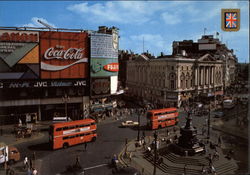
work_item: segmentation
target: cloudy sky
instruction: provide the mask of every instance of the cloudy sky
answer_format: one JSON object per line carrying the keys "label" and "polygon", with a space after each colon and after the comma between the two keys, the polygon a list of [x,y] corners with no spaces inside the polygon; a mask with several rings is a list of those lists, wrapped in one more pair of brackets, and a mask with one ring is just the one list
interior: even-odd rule
{"label": "cloudy sky", "polygon": [[[120,36],[120,49],[131,50],[140,54],[143,50],[143,39],[144,41],[144,51],[147,50],[157,56],[162,52],[168,54],[172,54],[172,41],[177,41],[193,39],[195,41],[204,34],[204,28],[206,28],[206,34],[214,34],[219,31],[219,37],[223,43],[227,44],[229,48],[234,50],[240,62],[249,62],[249,1],[206,1],[202,2],[194,1],[40,1],[36,2],[32,1],[0,1],[0,26],[13,26],[18,27],[22,26],[39,27],[44,27],[36,21],[39,19],[54,27],[61,28],[81,29],[92,30],[98,30],[98,26],[104,25],[110,27],[115,26],[119,28]],[[239,32],[223,32],[221,29],[221,8],[241,8],[241,27]]]}

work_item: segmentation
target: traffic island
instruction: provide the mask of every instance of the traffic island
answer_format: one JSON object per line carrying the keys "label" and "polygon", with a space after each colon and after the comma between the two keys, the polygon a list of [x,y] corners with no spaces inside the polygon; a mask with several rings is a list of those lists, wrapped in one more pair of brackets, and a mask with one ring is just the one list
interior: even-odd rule
{"label": "traffic island", "polygon": [[[211,140],[216,140],[213,137],[209,138],[202,135],[197,135],[197,130],[192,126],[191,122],[191,118],[187,117],[187,121],[185,126],[180,129],[181,132],[170,133],[172,134],[167,133],[167,137],[163,134],[158,134],[158,137],[147,136],[144,140],[139,142],[135,140],[133,140],[127,144],[120,154],[120,158],[121,162],[123,162],[125,166],[131,166],[137,169],[144,175],[158,175],[162,174],[177,175],[194,175],[209,174],[226,175],[234,174],[238,167],[235,161],[231,158],[232,156],[229,151],[226,156],[222,151],[221,145],[216,144]],[[155,142],[157,149],[155,152]],[[177,145],[179,149],[174,149]],[[145,140],[149,140],[146,143]],[[144,144],[141,145],[142,141]],[[186,136],[189,135],[190,137]]]}

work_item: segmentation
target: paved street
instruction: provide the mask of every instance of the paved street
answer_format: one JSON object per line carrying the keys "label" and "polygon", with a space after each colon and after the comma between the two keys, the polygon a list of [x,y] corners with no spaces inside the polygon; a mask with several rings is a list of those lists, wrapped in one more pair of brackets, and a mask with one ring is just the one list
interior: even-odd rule
{"label": "paved street", "polygon": [[[119,127],[122,121],[127,120],[132,120],[137,121],[137,117],[134,113],[133,115],[126,118],[119,119],[118,121],[109,118],[104,121],[101,121],[98,125],[98,138],[95,142],[87,144],[87,151],[84,151],[84,146],[80,145],[74,146],[67,149],[62,149],[53,151],[48,148],[48,139],[47,126],[43,126],[41,133],[43,136],[29,142],[23,143],[16,145],[21,153],[21,161],[26,154],[29,157],[31,157],[34,151],[36,155],[36,160],[35,165],[39,171],[40,174],[52,175],[59,174],[74,174],[67,171],[67,167],[74,164],[76,161],[76,157],[80,155],[80,162],[81,166],[85,169],[87,174],[112,174],[112,169],[109,165],[112,157],[114,154],[118,155],[124,147],[125,143],[125,139],[131,140],[137,137],[137,128],[123,128]],[[193,125],[198,128],[198,134],[201,134],[201,129],[204,125],[208,116],[193,116]],[[211,129],[211,135],[214,139],[215,143],[219,135],[226,136],[226,134],[215,130]],[[243,151],[238,147],[234,149],[237,155],[242,155],[237,157],[240,160],[245,159]],[[15,166],[16,170],[22,174],[26,174],[22,169],[22,161],[18,162]],[[184,112],[180,112],[180,119],[179,126],[183,126],[185,122],[185,118],[186,114]],[[142,126],[146,124],[146,118],[141,116],[141,124]],[[145,132],[147,136],[152,136],[152,131],[146,130]],[[166,128],[159,130],[159,133],[164,133],[166,130]],[[243,144],[241,148],[245,148],[247,146]],[[246,169],[246,164],[241,166]],[[213,115],[211,115],[211,119],[213,119]],[[227,142],[224,143],[227,145]]]}

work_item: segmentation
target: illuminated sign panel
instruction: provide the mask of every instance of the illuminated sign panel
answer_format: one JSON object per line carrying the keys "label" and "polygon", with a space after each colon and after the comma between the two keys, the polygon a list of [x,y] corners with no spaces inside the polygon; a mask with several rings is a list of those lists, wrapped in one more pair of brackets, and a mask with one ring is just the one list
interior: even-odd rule
{"label": "illuminated sign panel", "polygon": [[118,35],[116,34],[111,35],[109,34],[105,34],[95,33],[91,35],[91,64],[90,71],[91,77],[107,77],[114,76],[118,75],[119,68],[118,59]]}
{"label": "illuminated sign panel", "polygon": [[39,44],[38,46],[39,38],[39,32],[29,31],[7,30],[0,30],[0,79],[40,79],[39,54]]}
{"label": "illuminated sign panel", "polygon": [[24,43],[31,42],[39,42],[39,36],[38,32],[24,31],[8,30],[0,30],[0,41],[3,42],[1,41],[8,42],[26,42]]}
{"label": "illuminated sign panel", "polygon": [[91,81],[91,97],[103,97],[109,95],[110,95],[110,77],[106,77],[108,78],[92,78]]}
{"label": "illuminated sign panel", "polygon": [[41,62],[41,79],[54,79],[75,78],[86,78],[88,74],[88,56],[89,52],[88,33],[82,33],[60,32],[40,32],[40,44],[41,50],[40,54]]}

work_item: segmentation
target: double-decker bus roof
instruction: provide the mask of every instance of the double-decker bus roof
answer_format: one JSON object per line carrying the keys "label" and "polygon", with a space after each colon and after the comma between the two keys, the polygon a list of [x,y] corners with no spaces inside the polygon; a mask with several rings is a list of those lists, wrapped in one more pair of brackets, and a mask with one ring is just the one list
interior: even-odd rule
{"label": "double-decker bus roof", "polygon": [[149,110],[148,112],[154,113],[158,113],[170,111],[177,110],[177,108],[172,107],[170,108],[157,109]]}
{"label": "double-decker bus roof", "polygon": [[64,126],[75,125],[81,123],[81,124],[84,123],[92,123],[96,121],[94,120],[89,118],[87,119],[72,121],[58,123],[53,124],[53,126],[58,127],[58,126],[63,127]]}

